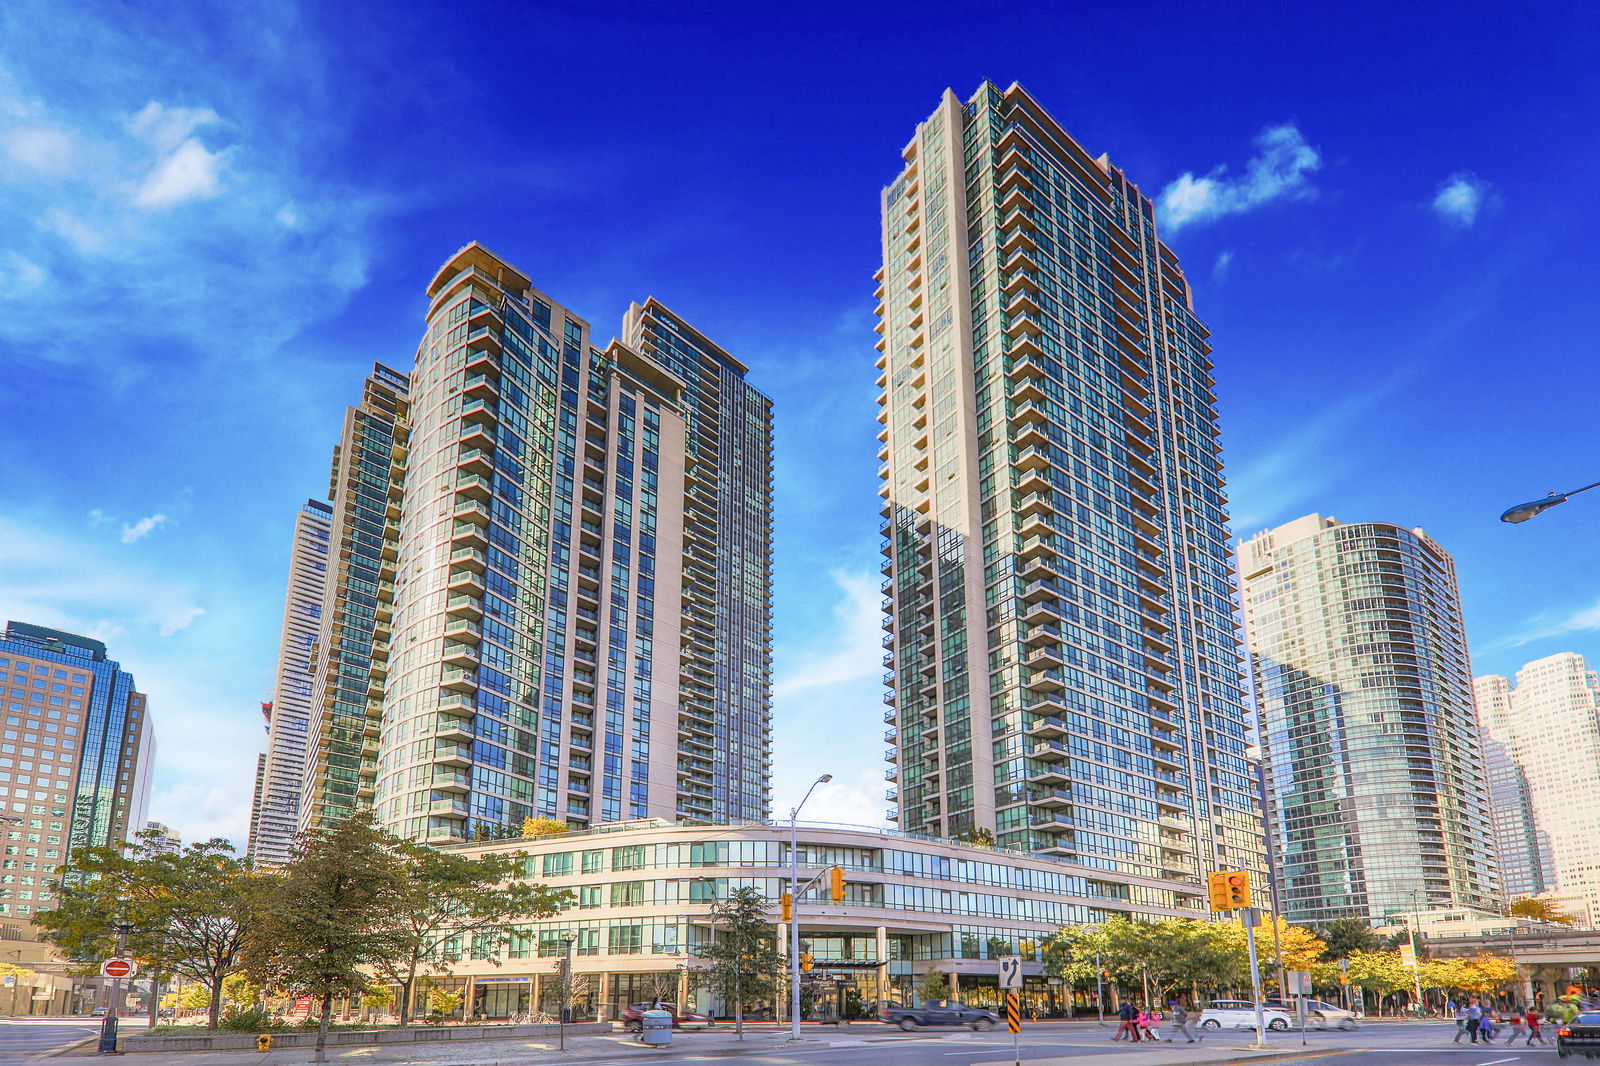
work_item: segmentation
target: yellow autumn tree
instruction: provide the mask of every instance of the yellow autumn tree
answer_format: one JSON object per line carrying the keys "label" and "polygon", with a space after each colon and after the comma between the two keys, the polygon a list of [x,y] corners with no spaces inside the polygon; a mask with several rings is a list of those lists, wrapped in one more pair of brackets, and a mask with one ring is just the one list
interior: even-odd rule
{"label": "yellow autumn tree", "polygon": [[529,817],[524,819],[522,827],[522,835],[526,838],[537,838],[564,834],[570,831],[570,827],[564,822],[551,818],[539,818]]}

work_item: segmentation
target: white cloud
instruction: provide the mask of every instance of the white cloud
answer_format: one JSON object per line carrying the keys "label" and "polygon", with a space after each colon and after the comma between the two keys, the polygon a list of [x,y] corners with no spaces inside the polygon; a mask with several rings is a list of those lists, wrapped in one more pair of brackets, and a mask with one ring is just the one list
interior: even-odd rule
{"label": "white cloud", "polygon": [[38,288],[48,279],[48,273],[35,263],[15,253],[6,253],[0,260],[0,293],[6,290],[23,291]]}
{"label": "white cloud", "polygon": [[53,207],[45,211],[38,224],[41,229],[52,232],[65,240],[79,256],[89,257],[99,254],[104,248],[106,243],[105,234],[95,227],[87,223],[73,211],[58,207]]}
{"label": "white cloud", "polygon": [[158,632],[162,637],[170,637],[187,628],[194,621],[206,612],[203,608],[196,606],[191,606],[178,610],[161,623]]}
{"label": "white cloud", "polygon": [[[884,780],[879,770],[863,769],[847,777],[837,776],[831,782],[818,786],[801,813],[801,821],[877,827],[885,824]],[[775,816],[786,818],[794,800],[790,800],[790,806],[773,808]]]}
{"label": "white cloud", "polygon": [[132,544],[142,539],[167,522],[167,516],[163,514],[154,514],[140,519],[131,525],[124,525],[121,534],[121,539],[124,544]]}
{"label": "white cloud", "polygon": [[1160,223],[1170,231],[1191,223],[1210,221],[1227,215],[1245,212],[1265,203],[1281,198],[1304,196],[1310,194],[1309,175],[1319,169],[1321,161],[1318,151],[1306,143],[1299,130],[1291,123],[1266,128],[1254,141],[1259,153],[1249,161],[1242,177],[1230,178],[1221,164],[1201,178],[1188,171],[1165,188],[1157,202]]}
{"label": "white cloud", "polygon": [[789,654],[795,660],[774,683],[775,698],[781,699],[809,691],[873,677],[882,669],[881,626],[882,612],[877,578],[871,574],[835,571],[830,575],[844,597],[834,607],[835,628],[819,635],[815,646],[803,648]]}
{"label": "white cloud", "polygon": [[149,143],[159,152],[172,152],[190,139],[192,133],[201,127],[218,123],[220,119],[216,112],[209,108],[197,108],[169,107],[152,99],[136,114],[127,121],[128,130]]}
{"label": "white cloud", "polygon": [[224,151],[210,152],[198,139],[188,138],[156,165],[134,196],[134,204],[146,210],[169,208],[189,201],[214,198],[220,192],[220,172],[228,153]]}
{"label": "white cloud", "polygon": [[1519,647],[1542,640],[1583,632],[1600,631],[1600,601],[1593,605],[1575,611],[1563,618],[1552,619],[1548,616],[1539,616],[1529,621],[1530,628],[1522,633],[1500,639],[1485,647],[1485,651]]}
{"label": "white cloud", "polygon": [[6,155],[14,162],[34,170],[47,173],[58,173],[71,169],[75,149],[71,136],[63,130],[46,126],[28,126],[16,128],[0,136]]}
{"label": "white cloud", "polygon": [[300,225],[301,220],[295,203],[291,201],[282,205],[275,214],[274,217],[281,225],[290,230],[297,229]]}
{"label": "white cloud", "polygon": [[1446,220],[1463,227],[1471,227],[1491,195],[1491,185],[1466,172],[1457,172],[1441,184],[1432,203],[1433,209]]}
{"label": "white cloud", "polygon": [[1219,281],[1226,277],[1234,257],[1234,253],[1230,250],[1225,250],[1217,256],[1212,272],[1213,279]]}
{"label": "white cloud", "polygon": [[89,512],[88,517],[90,524],[93,526],[111,524],[115,521],[102,508],[94,508]]}

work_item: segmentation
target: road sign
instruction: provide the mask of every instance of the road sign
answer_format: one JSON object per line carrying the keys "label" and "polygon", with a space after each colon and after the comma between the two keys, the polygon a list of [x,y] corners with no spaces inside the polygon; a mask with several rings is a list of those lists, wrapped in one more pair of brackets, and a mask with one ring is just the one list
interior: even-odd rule
{"label": "road sign", "polygon": [[1314,994],[1313,989],[1312,975],[1307,971],[1289,971],[1286,975],[1287,989],[1290,995],[1301,996],[1309,996]]}
{"label": "road sign", "polygon": [[133,961],[125,958],[111,958],[105,960],[100,967],[102,976],[112,978],[131,978],[137,974],[137,966]]}
{"label": "road sign", "polygon": [[1408,943],[1403,943],[1399,945],[1399,951],[1401,959],[1403,965],[1414,969],[1417,968],[1417,959],[1414,947]]}
{"label": "road sign", "polygon": [[1005,1000],[1005,1012],[1008,1029],[1013,1034],[1020,1033],[1020,1016],[1019,997],[1017,991],[1008,991]]}
{"label": "road sign", "polygon": [[1009,955],[999,957],[999,987],[1003,989],[1020,989],[1023,984],[1021,969],[1022,961],[1021,956]]}

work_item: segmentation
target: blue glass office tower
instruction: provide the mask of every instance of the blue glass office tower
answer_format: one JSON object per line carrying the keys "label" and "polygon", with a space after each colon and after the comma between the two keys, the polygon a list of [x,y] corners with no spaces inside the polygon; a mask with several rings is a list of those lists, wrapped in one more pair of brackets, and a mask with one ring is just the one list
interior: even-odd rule
{"label": "blue glass office tower", "polygon": [[102,641],[11,620],[0,639],[0,687],[5,710],[4,742],[0,744],[0,811],[23,821],[0,828],[5,838],[5,877],[0,883],[0,914],[25,916],[53,905],[48,883],[75,848],[115,845],[145,827],[154,754],[154,735],[143,694],[136,690],[133,677],[109,657]]}
{"label": "blue glass office tower", "polygon": [[1259,806],[1245,751],[1247,734],[1209,344],[1175,254],[1159,239],[1152,202],[1108,158],[1089,155],[1022,87],[985,84],[965,103],[949,92],[904,148],[902,172],[881,194],[883,264],[878,308],[886,650],[891,816],[904,830],[950,836],[992,834],[996,842],[1108,870],[1165,879],[1161,905],[1196,906],[1195,884],[1209,868],[1262,866]]}

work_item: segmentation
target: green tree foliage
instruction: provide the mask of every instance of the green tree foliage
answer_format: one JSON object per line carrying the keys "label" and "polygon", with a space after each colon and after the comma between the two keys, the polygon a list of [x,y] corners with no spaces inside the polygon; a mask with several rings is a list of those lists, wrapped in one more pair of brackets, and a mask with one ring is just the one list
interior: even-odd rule
{"label": "green tree foliage", "polygon": [[1348,975],[1351,983],[1379,995],[1380,999],[1400,990],[1412,988],[1417,979],[1412,969],[1404,964],[1398,951],[1367,952],[1357,950],[1348,957],[1349,966]]}
{"label": "green tree foliage", "polygon": [[697,954],[704,964],[693,973],[697,987],[709,988],[716,996],[733,1005],[736,1031],[743,1038],[743,1010],[746,1003],[775,999],[787,957],[777,949],[776,926],[767,918],[772,902],[751,886],[734,889],[711,907],[710,916],[715,930],[714,943],[703,944]]}
{"label": "green tree foliage", "polygon": [[931,968],[922,975],[916,990],[918,1000],[923,1003],[941,1003],[951,998],[952,990],[949,974],[936,968]]}
{"label": "green tree foliage", "polygon": [[974,827],[951,838],[958,842],[976,846],[994,847],[996,843],[993,832],[986,827]]}
{"label": "green tree foliage", "polygon": [[426,992],[426,998],[431,1016],[440,1017],[450,1015],[462,1006],[463,1000],[462,994],[450,991],[438,986],[430,986]]}
{"label": "green tree foliage", "polygon": [[312,996],[321,1006],[314,1061],[323,1063],[334,998],[364,992],[371,979],[363,968],[388,964],[401,949],[396,931],[401,925],[410,888],[406,881],[406,863],[400,842],[374,825],[370,814],[357,814],[331,828],[314,830],[301,836],[294,857],[274,880],[245,948],[246,970],[258,983]]}
{"label": "green tree foliage", "polygon": [[422,974],[449,975],[465,950],[473,956],[500,964],[500,956],[514,934],[516,922],[551,916],[572,902],[572,893],[518,881],[526,858],[525,853],[488,855],[477,858],[443,852],[412,842],[397,842],[405,886],[397,913],[394,954],[375,964],[378,971],[401,986],[400,1023],[408,1024],[417,980]]}
{"label": "green tree foliage", "polygon": [[1382,940],[1372,931],[1367,921],[1359,918],[1341,918],[1330,921],[1317,929],[1317,935],[1327,944],[1322,956],[1323,961],[1331,962],[1343,958],[1349,958],[1351,954],[1358,951],[1372,953],[1383,950]]}
{"label": "green tree foliage", "polygon": [[209,991],[208,1028],[217,1028],[225,979],[242,968],[241,949],[255,918],[264,878],[233,856],[231,844],[218,838],[171,853],[157,851],[160,833],[144,832],[130,846],[81,848],[71,856],[58,886],[59,906],[36,917],[47,938],[72,957],[89,964],[115,952],[118,921],[128,924],[126,950],[157,982],[174,974],[199,982]]}

